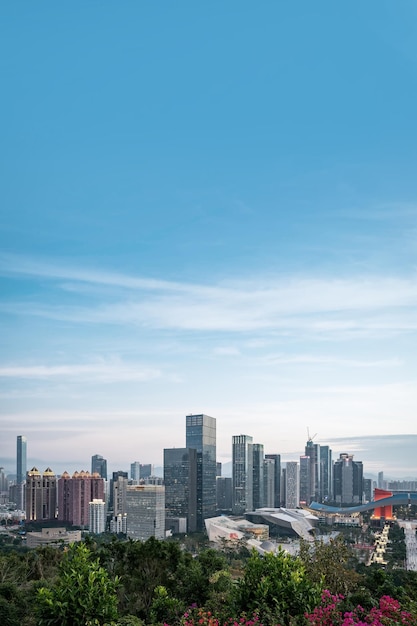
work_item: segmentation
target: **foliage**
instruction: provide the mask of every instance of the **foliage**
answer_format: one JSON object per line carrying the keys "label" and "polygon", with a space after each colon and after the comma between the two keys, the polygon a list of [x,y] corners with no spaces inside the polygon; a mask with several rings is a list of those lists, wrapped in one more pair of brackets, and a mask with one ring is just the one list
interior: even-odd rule
{"label": "foliage", "polygon": [[292,617],[302,616],[306,610],[312,610],[320,601],[322,585],[309,579],[301,559],[293,557],[281,549],[275,554],[271,553],[261,556],[254,551],[246,565],[243,578],[238,582],[236,593],[236,613],[257,614],[263,624],[290,624]]}
{"label": "foliage", "polygon": [[151,624],[156,624],[168,622],[169,623],[176,623],[180,618],[184,610],[183,603],[177,599],[170,596],[164,586],[158,586],[155,590],[155,594],[150,611]]}
{"label": "foliage", "polygon": [[325,543],[316,540],[313,545],[302,540],[299,555],[306,569],[307,574],[311,580],[322,584],[333,593],[346,595],[356,589],[361,581],[360,575],[355,572],[353,568],[353,555],[352,550],[346,543],[341,535]]}
{"label": "foliage", "polygon": [[100,566],[98,559],[93,560],[89,548],[82,544],[71,546],[61,564],[58,579],[51,587],[42,587],[37,590],[37,599],[36,610],[38,621],[38,626],[85,626],[100,625],[117,618],[117,598],[116,591],[118,580],[111,580],[105,569]]}
{"label": "foliage", "polygon": [[181,626],[261,626],[258,615],[254,614],[250,619],[246,615],[242,615],[238,620],[234,618],[228,618],[224,620],[221,620],[210,611],[204,610],[204,609],[192,606],[184,614],[180,622]]}

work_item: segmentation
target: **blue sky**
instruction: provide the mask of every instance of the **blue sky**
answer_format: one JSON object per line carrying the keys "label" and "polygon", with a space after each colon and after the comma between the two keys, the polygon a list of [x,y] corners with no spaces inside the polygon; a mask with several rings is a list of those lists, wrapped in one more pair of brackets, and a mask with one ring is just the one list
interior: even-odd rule
{"label": "blue sky", "polygon": [[[0,463],[11,463],[18,433],[28,436],[28,455],[57,469],[63,464],[87,468],[92,454],[103,454],[116,469],[135,461],[161,463],[163,447],[185,445],[185,414],[202,411],[217,418],[219,461],[230,460],[232,434],[250,433],[267,451],[295,457],[304,449],[308,426],[320,442],[344,445],[353,438],[377,435],[416,435],[417,227],[417,8],[415,2],[297,2],[139,2],[5,3],[0,9],[1,120],[0,131]],[[381,460],[369,457],[369,470],[376,471]],[[393,458],[390,472],[401,471]],[[362,451],[356,440],[355,459]],[[406,475],[417,475],[412,465]]]}

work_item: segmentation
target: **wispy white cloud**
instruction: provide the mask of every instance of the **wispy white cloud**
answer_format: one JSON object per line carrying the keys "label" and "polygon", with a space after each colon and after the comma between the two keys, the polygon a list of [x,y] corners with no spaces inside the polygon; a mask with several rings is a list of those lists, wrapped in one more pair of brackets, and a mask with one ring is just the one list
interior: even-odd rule
{"label": "wispy white cloud", "polygon": [[213,354],[220,356],[238,356],[242,353],[236,347],[230,346],[218,346],[213,349]]}
{"label": "wispy white cloud", "polygon": [[[248,331],[307,332],[313,335],[375,333],[416,331],[417,327],[417,274],[409,277],[361,276],[343,278],[309,277],[264,277],[243,281],[223,281],[210,286],[133,277],[131,276],[61,266],[57,263],[37,263],[17,259],[13,264],[8,257],[3,262],[3,271],[48,278],[52,281],[64,278],[85,285],[108,287],[110,291],[96,294],[93,302],[78,295],[76,300],[63,306],[42,302],[3,304],[2,311],[33,315],[78,323],[139,325],[148,328],[161,329],[243,332]],[[124,294],[114,294],[113,287],[121,287],[127,290]]]}
{"label": "wispy white cloud", "polygon": [[308,365],[312,364],[323,365],[335,365],[344,367],[361,368],[397,367],[402,365],[402,361],[397,358],[392,359],[372,360],[347,359],[339,358],[336,356],[324,356],[309,354],[288,355],[284,354],[273,354],[263,357],[263,360],[271,364],[304,364]]}
{"label": "wispy white cloud", "polygon": [[110,382],[133,381],[141,382],[150,380],[161,377],[161,371],[153,368],[147,368],[142,366],[124,363],[118,360],[113,360],[108,362],[100,362],[84,364],[73,364],[46,366],[47,365],[13,366],[6,366],[0,367],[0,378],[31,379],[44,379],[59,378],[72,379],[76,378],[92,382]]}

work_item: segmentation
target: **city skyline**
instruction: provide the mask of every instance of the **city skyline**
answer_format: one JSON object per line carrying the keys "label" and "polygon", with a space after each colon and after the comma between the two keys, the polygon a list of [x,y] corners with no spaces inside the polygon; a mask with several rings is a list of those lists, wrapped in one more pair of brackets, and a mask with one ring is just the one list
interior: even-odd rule
{"label": "city skyline", "polygon": [[[360,437],[354,437],[336,440],[314,440],[323,448],[330,448],[333,454],[333,460],[337,459],[340,454],[352,454],[355,460],[364,462],[364,475],[372,476],[376,481],[379,474],[384,474],[387,479],[417,479],[417,471],[415,463],[415,450],[417,446],[417,435],[411,436],[397,435],[388,437],[372,436],[364,438]],[[51,460],[51,456],[44,459],[37,458],[30,454],[30,442],[26,441],[29,451],[27,464],[29,468],[36,467],[41,472],[49,466],[58,474],[65,472],[88,471],[91,464],[91,456],[89,460],[72,458]],[[129,459],[117,460],[118,453],[113,449],[104,460],[108,464],[110,476],[113,472],[122,472],[129,476],[132,463]],[[290,462],[299,462],[305,451],[305,439],[299,449],[288,453],[270,453],[268,443],[265,447],[265,458],[278,455],[281,459],[281,465]],[[156,462],[145,464],[145,468],[155,468],[158,474],[162,476],[164,448],[168,448],[181,450],[183,446],[173,447],[165,444]],[[2,456],[0,460],[0,466],[4,467],[7,474],[14,475],[16,464],[16,456]],[[229,455],[223,455],[223,475],[232,476],[233,441],[231,439]]]}
{"label": "city skyline", "polygon": [[[232,435],[247,434],[265,446],[265,454],[281,454],[283,462],[297,460],[305,445],[307,429],[336,452],[354,453],[374,474],[383,469],[394,476],[417,475],[410,445],[417,442],[417,177],[416,5],[410,1],[383,4],[375,0],[345,7],[326,0],[318,7],[305,0],[301,4],[232,2],[220,5],[129,3],[123,8],[104,1],[99,7],[76,1],[68,8],[47,0],[39,7],[27,2],[2,6],[1,72],[4,95],[1,102],[2,185],[0,231],[0,462],[13,471],[16,436],[22,433],[28,438],[28,466],[89,469],[92,454],[108,458],[110,471],[129,468],[133,461],[162,465],[163,447],[184,447],[182,415],[203,412],[217,419],[217,460],[230,462]],[[379,437],[373,452],[369,443]]]}

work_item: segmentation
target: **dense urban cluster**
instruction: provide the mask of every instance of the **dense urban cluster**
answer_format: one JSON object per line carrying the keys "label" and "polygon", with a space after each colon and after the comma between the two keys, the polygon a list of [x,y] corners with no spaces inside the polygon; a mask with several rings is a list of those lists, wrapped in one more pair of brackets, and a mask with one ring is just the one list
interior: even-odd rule
{"label": "dense urban cluster", "polygon": [[[412,500],[412,483],[397,482],[397,490],[388,491],[381,471],[376,485],[363,477],[363,464],[344,452],[334,462],[329,446],[320,446],[309,436],[301,459],[281,464],[280,453],[264,454],[264,446],[246,434],[232,437],[232,477],[223,476],[216,458],[216,419],[202,414],[186,416],[185,447],[164,449],[163,476],[155,476],[152,466],[133,461],[129,471],[114,471],[108,481],[107,460],[97,453],[91,460],[91,471],[64,472],[58,477],[49,466],[43,473],[34,467],[27,471],[27,438],[17,436],[16,477],[8,476],[0,469],[2,529],[0,545],[0,624],[7,626],[124,626],[269,626],[302,624],[310,626],[374,624],[417,624],[417,551],[416,534],[417,501]],[[400,496],[397,507],[391,503],[394,491]]]}
{"label": "dense urban cluster", "polygon": [[[113,472],[108,482],[107,460],[97,454],[91,458],[91,472],[82,470],[57,476],[50,467],[41,472],[35,467],[27,471],[27,439],[20,434],[17,438],[16,476],[10,482],[3,468],[0,469],[0,494],[2,507],[15,503],[20,516],[28,522],[44,522],[55,520],[62,523],[63,529],[50,530],[27,537],[31,546],[57,540],[72,542],[77,536],[63,528],[87,529],[96,534],[108,531],[144,541],[150,537],[164,539],[167,534],[202,532],[231,534],[239,538],[253,523],[253,534],[264,540],[269,537],[271,524],[277,532],[307,537],[316,522],[313,516],[300,512],[300,508],[316,503],[334,504],[340,507],[352,506],[372,501],[376,488],[388,487],[381,471],[376,486],[370,478],[364,478],[362,462],[355,460],[351,454],[343,453],[334,461],[330,447],[313,442],[315,437],[308,437],[304,454],[297,460],[281,463],[280,453],[265,453],[263,444],[254,442],[252,436],[240,434],[232,437],[232,476],[222,476],[222,466],[216,459],[216,419],[203,414],[186,416],[185,448],[164,448],[163,476],[153,476],[152,466],[132,461],[129,474],[125,469]],[[396,481],[395,490],[415,488],[414,484]],[[226,520],[225,516],[244,517],[244,529],[241,523]]]}

